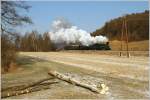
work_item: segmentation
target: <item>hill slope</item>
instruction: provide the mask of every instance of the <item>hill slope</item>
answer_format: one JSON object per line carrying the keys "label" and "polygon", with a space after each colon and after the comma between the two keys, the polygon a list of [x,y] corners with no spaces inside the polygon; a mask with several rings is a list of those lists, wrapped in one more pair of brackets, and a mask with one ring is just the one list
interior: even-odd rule
{"label": "hill slope", "polygon": [[[145,12],[141,13],[135,13],[126,15],[127,24],[129,37],[129,41],[133,41],[148,40],[149,38],[149,11],[146,10]],[[123,17],[120,17],[115,19],[108,21],[110,22],[106,22],[104,26],[102,28],[98,29],[94,32],[91,34],[94,36],[101,35],[99,34],[107,36],[109,39],[110,40],[120,40],[121,34],[122,25],[123,21],[122,22]]]}

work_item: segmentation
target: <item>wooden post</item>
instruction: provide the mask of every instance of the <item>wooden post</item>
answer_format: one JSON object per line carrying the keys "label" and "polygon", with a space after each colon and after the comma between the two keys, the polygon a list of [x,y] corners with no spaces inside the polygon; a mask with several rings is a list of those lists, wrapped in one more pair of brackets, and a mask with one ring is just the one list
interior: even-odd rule
{"label": "wooden post", "polygon": [[129,59],[129,55],[128,46],[128,35],[127,22],[125,18],[125,28],[126,40],[126,44],[127,56]]}
{"label": "wooden post", "polygon": [[124,20],[123,18],[122,28],[121,39],[121,45],[120,56],[122,56],[122,47],[123,43],[122,42],[123,42],[123,38],[124,28]]}

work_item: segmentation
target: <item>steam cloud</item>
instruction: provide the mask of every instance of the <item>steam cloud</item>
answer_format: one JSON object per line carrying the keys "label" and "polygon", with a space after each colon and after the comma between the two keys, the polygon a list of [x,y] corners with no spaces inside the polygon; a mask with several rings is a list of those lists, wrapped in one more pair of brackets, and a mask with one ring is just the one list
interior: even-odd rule
{"label": "steam cloud", "polygon": [[51,40],[56,44],[60,45],[61,44],[68,45],[66,44],[75,43],[81,43],[83,45],[87,46],[97,43],[106,43],[108,41],[107,37],[101,36],[92,37],[90,34],[91,33],[86,32],[85,30],[79,29],[78,30],[77,26],[73,26],[68,22],[62,19],[58,19],[58,20],[53,21],[52,26],[52,30],[53,31],[49,32]]}

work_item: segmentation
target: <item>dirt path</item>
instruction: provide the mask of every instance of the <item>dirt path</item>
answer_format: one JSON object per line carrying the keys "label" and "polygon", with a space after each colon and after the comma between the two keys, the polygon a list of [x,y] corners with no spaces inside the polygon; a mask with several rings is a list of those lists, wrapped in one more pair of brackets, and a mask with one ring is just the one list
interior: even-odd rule
{"label": "dirt path", "polygon": [[[92,77],[101,81],[107,84],[109,88],[109,93],[105,95],[100,95],[94,94],[88,91],[75,86],[69,85],[65,83],[62,82],[56,86],[52,86],[50,90],[41,91],[33,93],[27,95],[27,94],[19,96],[11,97],[14,98],[58,98],[56,99],[63,98],[72,98],[87,99],[85,98],[93,99],[91,98],[98,99],[96,98],[103,99],[114,99],[118,98],[123,99],[147,99],[149,98],[148,89],[149,85],[148,80],[148,57],[134,57],[128,58],[122,57],[122,58],[115,56],[104,55],[90,54],[71,53],[59,52],[51,52],[47,53],[39,52],[37,53],[30,52],[26,53],[20,53],[21,56],[26,56],[36,58],[35,60],[39,59],[34,65],[33,70],[30,72],[24,72],[25,77],[29,77],[31,75],[33,76],[29,78],[25,78],[24,80],[20,79],[23,77],[18,78],[21,80],[25,82],[38,79],[38,78],[43,77],[46,75],[46,70],[50,69],[59,71],[63,73],[72,73],[77,74],[84,77],[87,76]],[[6,75],[2,77],[2,86],[3,84],[8,85],[12,84],[10,83],[9,82],[16,78],[10,78],[11,74],[10,75]],[[43,62],[42,61],[42,60],[48,60]],[[18,80],[16,80],[17,84]],[[18,76],[17,73],[16,76]]]}

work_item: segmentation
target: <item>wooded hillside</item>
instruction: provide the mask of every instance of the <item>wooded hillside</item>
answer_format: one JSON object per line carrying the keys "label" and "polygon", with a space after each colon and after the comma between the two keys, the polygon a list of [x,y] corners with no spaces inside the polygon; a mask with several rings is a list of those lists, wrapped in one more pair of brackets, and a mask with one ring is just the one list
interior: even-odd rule
{"label": "wooded hillside", "polygon": [[[145,12],[141,13],[137,13],[129,14],[125,16],[127,22],[128,32],[129,41],[133,41],[148,40],[149,38],[149,12],[147,9]],[[107,36],[109,39],[110,40],[120,40],[122,27],[123,21],[123,17],[118,17],[120,18],[113,19],[105,23],[105,24],[102,28],[98,29],[94,32],[91,34],[94,36],[101,35],[99,34]]]}

